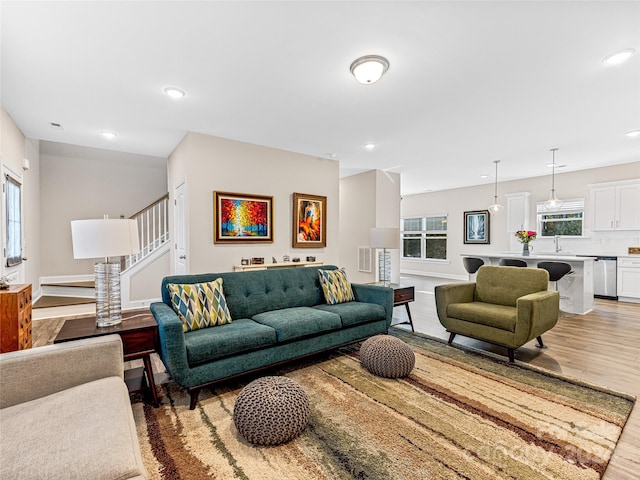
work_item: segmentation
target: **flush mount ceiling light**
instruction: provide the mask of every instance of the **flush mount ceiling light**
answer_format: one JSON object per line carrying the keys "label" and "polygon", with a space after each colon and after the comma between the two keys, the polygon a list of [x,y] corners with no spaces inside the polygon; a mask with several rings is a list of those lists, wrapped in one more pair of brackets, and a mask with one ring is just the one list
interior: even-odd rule
{"label": "flush mount ceiling light", "polygon": [[175,87],[167,87],[163,89],[165,93],[166,94],[172,98],[177,99],[184,97],[186,93],[182,89]]}
{"label": "flush mount ceiling light", "polygon": [[488,208],[491,214],[495,215],[499,215],[503,210],[504,206],[498,203],[497,184],[498,186],[498,165],[500,162],[500,160],[495,160],[495,173],[494,196],[494,202]]}
{"label": "flush mount ceiling light", "polygon": [[113,139],[119,135],[116,133],[118,132],[105,130],[100,132],[102,136],[108,139]]}
{"label": "flush mount ceiling light", "polygon": [[633,130],[625,133],[625,135],[629,136],[630,137],[635,137],[640,136],[640,130]]}
{"label": "flush mount ceiling light", "polygon": [[557,148],[551,149],[552,155],[552,185],[550,193],[549,198],[545,203],[545,208],[548,210],[556,210],[562,205],[562,201],[556,197],[555,190],[555,166],[556,168],[555,159],[555,152],[559,149]]}
{"label": "flush mount ceiling light", "polygon": [[625,62],[632,56],[636,53],[635,49],[631,48],[622,50],[604,58],[603,61],[606,65],[618,65]]}
{"label": "flush mount ceiling light", "polygon": [[387,59],[381,56],[375,55],[368,55],[359,58],[353,61],[350,67],[350,71],[359,83],[367,85],[377,82],[388,69],[389,67],[389,63]]}

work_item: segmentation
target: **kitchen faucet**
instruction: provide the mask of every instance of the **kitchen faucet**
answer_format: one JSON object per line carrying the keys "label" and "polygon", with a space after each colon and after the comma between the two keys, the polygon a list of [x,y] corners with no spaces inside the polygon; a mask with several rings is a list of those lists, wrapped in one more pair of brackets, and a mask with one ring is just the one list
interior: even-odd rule
{"label": "kitchen faucet", "polygon": [[560,237],[559,235],[555,235],[554,238],[555,252],[557,253],[561,251],[562,249],[560,246],[559,239],[560,241]]}

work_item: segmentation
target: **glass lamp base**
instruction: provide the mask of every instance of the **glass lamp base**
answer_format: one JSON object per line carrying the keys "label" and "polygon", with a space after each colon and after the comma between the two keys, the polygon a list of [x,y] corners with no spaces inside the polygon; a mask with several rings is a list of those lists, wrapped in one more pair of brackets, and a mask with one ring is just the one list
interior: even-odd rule
{"label": "glass lamp base", "polygon": [[105,262],[101,263],[96,263],[94,267],[95,277],[96,313],[96,323],[97,327],[108,327],[122,323],[121,308],[120,279],[120,264],[115,262]]}

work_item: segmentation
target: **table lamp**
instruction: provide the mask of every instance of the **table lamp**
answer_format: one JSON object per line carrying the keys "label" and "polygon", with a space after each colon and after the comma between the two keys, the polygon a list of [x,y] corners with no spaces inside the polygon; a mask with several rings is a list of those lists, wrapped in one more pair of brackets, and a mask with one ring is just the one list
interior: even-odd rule
{"label": "table lamp", "polygon": [[109,257],[137,254],[140,250],[138,234],[137,220],[104,218],[100,219],[78,220],[71,221],[73,249],[74,259],[104,258],[104,262],[94,263],[95,279],[96,311],[96,323],[98,327],[106,327],[116,325],[122,322],[121,309],[120,280],[120,262],[109,262]]}
{"label": "table lamp", "polygon": [[386,287],[390,284],[390,259],[387,258],[387,249],[399,249],[399,243],[400,237],[399,228],[375,227],[370,230],[370,247],[376,249],[383,249],[383,255],[382,260],[379,259],[378,265],[379,271],[379,275]]}

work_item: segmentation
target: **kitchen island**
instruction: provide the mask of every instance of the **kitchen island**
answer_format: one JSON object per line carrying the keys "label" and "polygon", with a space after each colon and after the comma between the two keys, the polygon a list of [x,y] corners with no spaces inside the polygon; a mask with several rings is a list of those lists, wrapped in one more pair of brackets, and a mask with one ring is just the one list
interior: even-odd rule
{"label": "kitchen island", "polygon": [[568,263],[572,267],[572,271],[557,282],[557,288],[561,296],[560,305],[561,310],[570,313],[585,314],[593,310],[594,286],[593,271],[595,257],[581,257],[570,255],[548,254],[534,254],[527,256],[512,252],[505,252],[501,253],[473,253],[462,254],[463,257],[467,256],[481,258],[488,265],[498,265],[501,258],[521,259],[525,261],[530,268],[537,268],[537,263],[544,261],[555,261]]}

